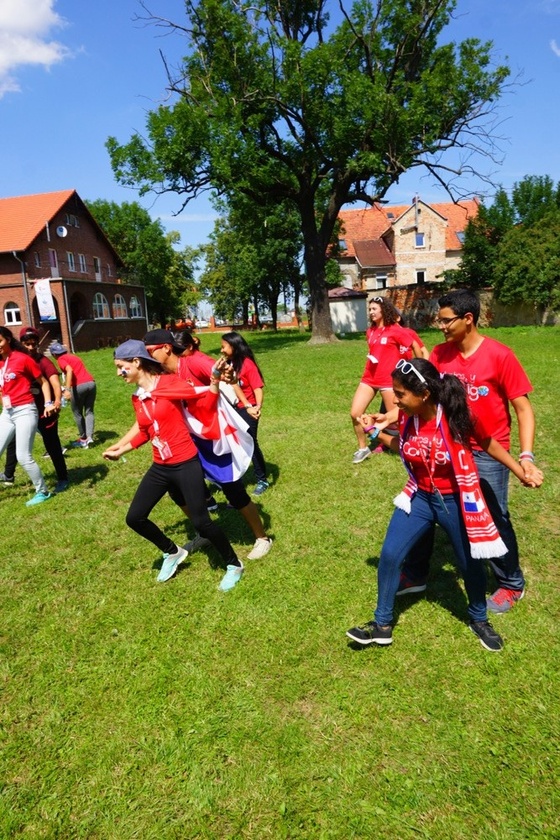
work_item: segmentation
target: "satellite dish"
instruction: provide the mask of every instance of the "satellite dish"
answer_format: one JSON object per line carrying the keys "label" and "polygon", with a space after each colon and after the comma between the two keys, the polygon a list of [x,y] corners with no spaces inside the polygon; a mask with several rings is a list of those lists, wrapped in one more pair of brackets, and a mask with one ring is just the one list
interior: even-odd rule
{"label": "satellite dish", "polygon": [[67,236],[68,232],[66,227],[62,225],[61,225],[56,228],[56,232],[59,237],[63,238]]}

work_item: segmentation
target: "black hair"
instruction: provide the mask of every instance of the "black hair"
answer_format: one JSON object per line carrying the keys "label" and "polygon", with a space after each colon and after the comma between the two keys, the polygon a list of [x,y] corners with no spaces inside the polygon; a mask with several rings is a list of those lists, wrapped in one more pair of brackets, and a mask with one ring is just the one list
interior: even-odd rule
{"label": "black hair", "polygon": [[473,321],[476,327],[480,314],[480,301],[476,294],[470,290],[466,289],[458,289],[445,294],[438,301],[439,308],[450,308],[457,317],[464,318],[467,313],[473,314]]}
{"label": "black hair", "polygon": [[244,362],[247,357],[254,362],[264,382],[264,377],[262,373],[251,349],[243,337],[235,331],[231,331],[222,335],[222,340],[227,342],[233,348],[233,353],[231,361],[234,370],[238,375]]}
{"label": "black hair", "polygon": [[185,347],[186,349],[191,348],[195,351],[200,349],[200,340],[197,336],[193,335],[191,331],[187,329],[182,332],[179,341],[179,343]]}
{"label": "black hair", "polygon": [[7,340],[12,350],[16,350],[23,353],[29,355],[27,350],[14,336],[11,330],[4,326],[0,326],[0,335]]}
{"label": "black hair", "polygon": [[[392,371],[392,378],[407,390],[419,397],[428,390],[431,400],[436,404],[441,404],[454,439],[467,446],[473,430],[473,425],[468,405],[466,389],[461,381],[455,376],[451,374],[440,374],[432,363],[424,359],[419,358],[410,361],[406,361],[407,373],[403,373],[399,368]],[[422,376],[425,382],[421,380],[415,371]]]}

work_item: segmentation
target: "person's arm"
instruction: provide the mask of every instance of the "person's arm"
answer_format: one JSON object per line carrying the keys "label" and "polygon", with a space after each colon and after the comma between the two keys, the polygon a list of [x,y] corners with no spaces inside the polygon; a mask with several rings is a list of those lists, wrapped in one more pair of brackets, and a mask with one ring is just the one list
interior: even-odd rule
{"label": "person's arm", "polygon": [[[377,414],[378,415],[364,414],[357,418],[366,433],[372,430],[374,426],[380,430],[375,439],[387,447],[397,452],[399,451],[399,438],[394,435],[387,434],[383,430],[389,424],[386,420],[387,415]],[[397,413],[395,421],[398,419],[398,409],[396,409]],[[375,418],[383,418],[380,420]]]}
{"label": "person's arm", "polygon": [[131,442],[140,432],[138,421],[136,421],[127,433],[116,443],[107,448],[102,454],[102,458],[109,460],[117,460],[124,454],[133,449]]}
{"label": "person's arm", "polygon": [[59,377],[57,373],[53,373],[48,377],[48,381],[51,389],[54,396],[54,407],[56,411],[59,411],[61,407],[62,390]]}
{"label": "person's arm", "polygon": [[542,475],[541,471],[535,466],[533,450],[535,431],[535,419],[533,410],[528,397],[524,395],[511,400],[511,402],[517,417],[520,451],[519,461],[526,478],[530,479],[534,476]]}
{"label": "person's arm", "polygon": [[264,388],[260,387],[256,387],[254,390],[256,405],[248,408],[248,414],[249,414],[256,419],[260,417],[263,401]]}
{"label": "person's arm", "polygon": [[417,341],[413,341],[412,346],[412,350],[415,358],[422,358],[428,360],[430,355],[428,349],[424,345],[420,345]]}
{"label": "person's arm", "polygon": [[535,488],[540,486],[543,481],[543,473],[533,465],[533,469],[530,476],[527,476],[525,470],[521,464],[513,458],[507,450],[497,441],[493,438],[486,438],[478,441],[482,448],[492,457],[508,468],[525,486]]}
{"label": "person's arm", "polygon": [[64,369],[64,383],[63,393],[66,393],[70,398],[74,374],[71,367],[68,363]]}
{"label": "person's arm", "polygon": [[41,374],[40,378],[38,378],[41,388],[44,400],[44,415],[47,416],[54,413],[57,409],[55,407],[54,403],[51,399],[51,392],[49,382],[45,376]]}

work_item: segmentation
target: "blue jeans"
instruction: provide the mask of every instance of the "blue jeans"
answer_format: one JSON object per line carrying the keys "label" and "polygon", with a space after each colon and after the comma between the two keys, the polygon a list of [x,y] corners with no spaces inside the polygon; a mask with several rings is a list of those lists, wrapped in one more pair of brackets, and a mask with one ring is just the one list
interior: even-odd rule
{"label": "blue jeans", "polygon": [[383,626],[392,624],[394,603],[399,584],[401,568],[408,554],[420,537],[430,531],[434,524],[438,524],[447,532],[455,553],[457,565],[463,577],[468,599],[468,615],[474,621],[482,621],[487,619],[486,598],[486,576],[483,561],[472,558],[460,509],[458,494],[447,494],[442,496],[445,506],[444,511],[436,495],[419,489],[412,500],[410,515],[397,508],[394,512],[390,522],[382,549],[378,570],[378,600],[374,615],[377,623]]}
{"label": "blue jeans", "polygon": [[[497,581],[499,587],[521,591],[525,585],[524,576],[519,564],[518,544],[508,511],[508,494],[509,470],[485,452],[481,451],[473,451],[473,456],[480,480],[481,490],[491,515],[508,551],[503,557],[488,560]],[[412,581],[424,580],[428,577],[430,560],[433,548],[434,527],[422,536],[414,547],[403,568],[405,575]]]}
{"label": "blue jeans", "polygon": [[34,486],[36,492],[48,493],[48,489],[41,471],[32,454],[33,445],[38,423],[38,413],[35,403],[31,403],[7,409],[4,408],[0,417],[0,456],[15,437],[17,460],[28,475]]}

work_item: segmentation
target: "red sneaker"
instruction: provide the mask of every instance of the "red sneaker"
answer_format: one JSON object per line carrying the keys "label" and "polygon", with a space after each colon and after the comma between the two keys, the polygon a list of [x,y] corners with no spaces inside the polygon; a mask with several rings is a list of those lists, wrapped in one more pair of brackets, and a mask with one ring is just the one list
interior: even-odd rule
{"label": "red sneaker", "polygon": [[523,598],[525,593],[524,589],[520,590],[515,590],[499,587],[487,600],[487,609],[494,614],[501,614],[510,610],[517,602]]}
{"label": "red sneaker", "polygon": [[408,594],[412,594],[424,592],[427,588],[427,584],[426,581],[413,581],[407,577],[404,573],[401,573],[398,591],[396,593],[397,596]]}

